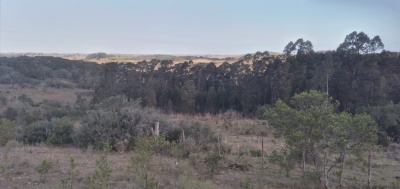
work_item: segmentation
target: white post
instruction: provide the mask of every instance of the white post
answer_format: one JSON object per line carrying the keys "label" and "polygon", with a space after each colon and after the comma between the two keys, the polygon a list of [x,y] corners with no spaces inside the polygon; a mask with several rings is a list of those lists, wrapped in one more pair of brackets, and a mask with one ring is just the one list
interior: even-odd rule
{"label": "white post", "polygon": [[155,126],[154,133],[156,136],[159,136],[159,122],[155,122]]}

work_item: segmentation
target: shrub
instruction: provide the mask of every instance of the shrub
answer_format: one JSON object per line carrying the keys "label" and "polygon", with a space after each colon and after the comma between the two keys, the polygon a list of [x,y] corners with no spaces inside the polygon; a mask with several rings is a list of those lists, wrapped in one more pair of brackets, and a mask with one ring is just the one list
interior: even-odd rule
{"label": "shrub", "polygon": [[7,118],[5,119],[14,120],[12,121],[16,120],[16,119],[18,115],[18,111],[14,108],[10,107],[7,107],[5,111],[3,113],[2,117]]}
{"label": "shrub", "polygon": [[69,114],[68,110],[68,106],[64,106],[61,102],[53,100],[45,100],[45,101],[41,103],[39,107],[43,116],[44,117],[49,120],[53,118],[59,118],[67,116]]}
{"label": "shrub", "polygon": [[134,170],[135,176],[136,176],[136,180],[140,188],[156,188],[157,184],[155,181],[154,175],[149,174],[151,170],[154,166],[152,159],[153,155],[155,155],[157,146],[157,142],[156,142],[158,137],[146,136],[142,136],[144,137],[137,137],[136,139],[135,152],[133,156],[131,157],[131,161],[130,170]]}
{"label": "shrub", "polygon": [[18,139],[26,143],[30,143],[31,144],[45,142],[56,145],[68,144],[72,143],[71,135],[73,131],[73,126],[67,118],[54,118],[50,121],[44,120],[34,122],[28,125],[23,127],[23,133],[22,138]]}
{"label": "shrub", "polygon": [[219,172],[221,165],[221,160],[224,158],[217,153],[211,153],[205,158],[205,162],[207,166],[208,167],[210,172],[210,176],[212,177],[217,173]]}
{"label": "shrub", "polygon": [[249,151],[251,155],[251,156],[256,157],[261,157],[262,155],[262,151],[258,149],[256,149],[250,148]]}
{"label": "shrub", "polygon": [[20,147],[24,145],[23,144],[15,140],[9,140],[5,145],[5,147],[10,148],[16,147]]}
{"label": "shrub", "polygon": [[45,159],[46,160],[43,160],[41,164],[37,167],[37,170],[40,175],[41,181],[44,182],[46,181],[46,176],[49,171],[50,170],[51,170],[53,166],[53,162],[49,160]]}
{"label": "shrub", "polygon": [[76,165],[75,160],[73,157],[70,157],[69,163],[69,167],[70,166],[66,177],[62,179],[61,180],[63,188],[73,189],[73,185],[75,180],[78,175],[77,171],[75,169]]}
{"label": "shrub", "polygon": [[296,155],[285,150],[282,150],[279,152],[275,150],[268,156],[269,163],[276,164],[285,172],[286,177],[290,177],[290,172],[294,169],[295,165]]}
{"label": "shrub", "polygon": [[197,148],[206,150],[210,149],[210,145],[217,143],[217,138],[215,134],[212,130],[210,126],[203,122],[187,120],[181,120],[176,127],[172,128],[172,127],[167,131],[166,135],[166,139],[170,141],[181,141],[182,133],[183,130],[185,135],[187,139],[191,138],[195,141],[185,142],[190,144],[182,144],[189,149],[193,150],[195,149],[191,143],[195,142],[196,150]]}
{"label": "shrub", "polygon": [[7,142],[15,138],[15,133],[16,131],[15,124],[14,122],[7,119],[0,119],[0,146],[3,146],[7,144]]}
{"label": "shrub", "polygon": [[69,119],[65,118],[53,118],[50,123],[49,136],[47,140],[48,143],[55,145],[71,144],[73,141],[71,136],[73,132],[73,126]]}
{"label": "shrub", "polygon": [[191,137],[189,137],[179,143],[178,144],[177,148],[178,146],[179,152],[178,157],[183,158],[188,158],[191,153],[197,152],[199,148],[198,147],[195,140]]}
{"label": "shrub", "polygon": [[108,154],[109,154],[111,150],[111,146],[106,142],[104,145],[103,150],[100,157],[96,162],[96,168],[94,173],[88,177],[88,180],[86,188],[95,189],[102,189],[107,188],[107,185],[110,177],[111,171],[110,167],[109,169]]}
{"label": "shrub", "polygon": [[170,126],[170,124],[164,116],[152,108],[141,108],[139,101],[128,102],[124,97],[118,96],[116,97],[111,97],[95,105],[95,110],[87,111],[85,116],[81,119],[81,127],[76,130],[74,134],[74,142],[81,147],[86,147],[90,144],[99,149],[105,142],[109,142],[111,146],[115,147],[118,142],[127,140],[132,145],[136,136],[143,136],[148,133],[151,133],[155,122],[160,122],[160,131],[162,135]]}
{"label": "shrub", "polygon": [[22,138],[18,139],[26,143],[30,143],[30,144],[46,142],[47,141],[47,137],[46,128],[50,127],[49,126],[49,122],[47,121],[36,121],[24,127],[23,128],[23,133]]}
{"label": "shrub", "polygon": [[242,178],[240,182],[240,188],[243,189],[253,189],[255,188],[252,182],[252,180],[248,177],[244,178]]}

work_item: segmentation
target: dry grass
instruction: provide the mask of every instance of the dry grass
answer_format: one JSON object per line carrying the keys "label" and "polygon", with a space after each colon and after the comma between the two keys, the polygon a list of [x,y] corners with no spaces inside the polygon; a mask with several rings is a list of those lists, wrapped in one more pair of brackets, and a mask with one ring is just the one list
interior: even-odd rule
{"label": "dry grass", "polygon": [[[95,62],[101,64],[111,62],[118,62],[125,63],[129,62],[136,63],[144,60],[149,61],[153,59],[158,59],[162,60],[166,59],[170,59],[174,61],[174,63],[178,63],[192,60],[195,63],[206,63],[213,62],[218,65],[224,62],[232,63],[238,60],[242,55],[227,55],[205,56],[190,56],[192,57],[186,56],[164,55],[135,55],[113,54],[109,54],[109,57],[105,58],[97,59],[95,58],[87,59],[85,54],[39,54],[41,55],[34,54],[30,54],[30,56],[50,56],[59,57],[71,60],[81,60],[91,62]],[[226,60],[227,57],[232,57],[233,59]]]}
{"label": "dry grass", "polygon": [[[0,85],[0,89],[1,93],[7,97],[9,99],[19,96],[24,94],[31,98],[36,103],[42,102],[43,101],[47,99],[48,100],[54,100],[66,103],[66,102],[73,103],[77,100],[77,94],[83,92],[89,92],[92,90],[80,89],[67,89],[45,88],[22,88],[17,86],[13,87],[12,87],[8,85]],[[91,98],[86,96],[83,97],[87,99],[87,100],[91,100]]]}
{"label": "dry grass", "polygon": [[[265,161],[264,167],[262,163],[262,158],[253,155],[249,151],[261,151],[261,139],[264,138],[264,152],[266,156],[273,150],[284,146],[284,142],[273,138],[273,130],[262,120],[243,119],[239,114],[232,113],[219,115],[191,116],[179,114],[170,115],[170,119],[177,121],[183,119],[188,119],[207,122],[221,137],[223,146],[231,149],[224,156],[219,173],[210,178],[208,169],[204,160],[209,152],[194,154],[187,159],[179,159],[175,157],[160,155],[154,156],[151,161],[155,166],[150,170],[160,188],[177,188],[181,184],[179,178],[183,175],[187,175],[187,178],[202,182],[209,178],[217,188],[241,188],[245,183],[249,183],[255,188],[312,188],[312,183],[306,183],[299,185],[301,174],[300,167],[296,167],[289,179],[280,168]],[[0,188],[61,188],[61,180],[68,175],[70,157],[74,157],[76,165],[77,177],[73,188],[84,188],[88,176],[92,174],[96,167],[96,161],[100,156],[100,152],[87,149],[52,147],[40,145],[38,146],[26,146],[0,147]],[[398,145],[392,145],[389,152],[383,150],[373,153],[373,174],[372,181],[373,185],[389,188],[395,188],[400,186],[400,181],[396,179],[400,174],[400,163],[396,158],[400,149]],[[108,158],[110,167],[112,171],[108,188],[134,188],[135,178],[128,170],[133,152],[111,153]],[[366,184],[367,175],[366,166],[354,165],[363,163],[358,162],[346,165],[344,172],[344,183],[347,188],[352,188]],[[42,182],[37,168],[43,160],[50,160],[54,165],[47,175],[46,182]],[[197,162],[194,166],[191,162]]]}

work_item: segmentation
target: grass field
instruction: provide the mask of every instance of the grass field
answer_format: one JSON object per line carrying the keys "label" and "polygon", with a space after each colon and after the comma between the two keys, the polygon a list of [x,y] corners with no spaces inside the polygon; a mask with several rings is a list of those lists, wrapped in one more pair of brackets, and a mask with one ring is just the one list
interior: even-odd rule
{"label": "grass field", "polygon": [[[1,94],[5,96],[9,99],[15,97],[17,97],[24,94],[31,98],[34,102],[34,103],[38,103],[43,101],[46,100],[54,100],[66,103],[66,102],[73,103],[77,100],[77,94],[81,93],[90,92],[93,90],[79,89],[67,89],[45,88],[22,88],[17,86],[13,87],[9,85],[0,85],[0,90]],[[87,96],[82,96],[88,100],[92,98]]]}
{"label": "grass field", "polygon": [[[265,142],[264,151],[265,155],[283,145],[282,141],[274,139],[271,134],[264,134],[260,137],[259,130],[265,128],[263,121],[240,119],[227,123],[218,117],[195,116],[191,119],[207,120],[213,123],[213,129],[217,130],[221,136],[223,145],[232,150],[226,153],[218,173],[210,178],[206,165],[202,162],[207,153],[201,154],[195,154],[188,159],[178,159],[174,157],[157,155],[150,160],[154,166],[150,170],[159,188],[181,188],[197,182],[203,183],[212,182],[215,188],[311,188],[319,185],[311,183],[306,183],[300,186],[294,182],[294,178],[300,178],[300,168],[296,168],[290,178],[285,177],[283,171],[266,161],[262,167],[262,158],[249,152],[252,151],[261,151],[261,138]],[[28,146],[14,143],[0,148],[0,188],[63,188],[62,180],[68,177],[71,168],[69,161],[71,157],[75,159],[76,168],[74,170],[76,174],[74,178],[73,188],[85,188],[88,177],[96,170],[96,162],[100,156],[101,152],[90,149],[80,149],[69,147],[51,147],[40,144],[36,146]],[[131,158],[135,153],[127,152],[121,153],[113,152],[107,157],[111,170],[110,180],[107,186],[111,188],[135,188],[136,177],[132,174],[128,168],[131,163]],[[387,152],[381,151],[373,154],[373,178],[372,183],[377,186],[387,186],[384,188],[397,188],[400,182],[394,177],[400,173],[400,163],[389,156]],[[343,182],[351,189],[356,185],[365,185],[367,176],[366,168],[360,168],[349,165],[345,170],[346,178]],[[44,175],[45,181],[38,170],[44,160],[51,162],[51,169]],[[266,127],[266,133],[273,133],[271,129]],[[177,119],[177,115],[172,115],[170,119]],[[349,183],[353,183],[350,188]]]}
{"label": "grass field", "polygon": [[[158,154],[149,159],[152,165],[149,171],[155,182],[159,188],[275,188],[317,188],[321,186],[317,183],[299,183],[301,172],[300,167],[296,167],[289,179],[280,168],[268,162],[267,157],[275,149],[279,149],[284,146],[283,140],[273,138],[274,130],[263,120],[241,118],[240,114],[233,113],[228,115],[190,115],[174,114],[168,116],[171,121],[178,121],[182,119],[196,120],[207,123],[220,137],[223,154],[223,159],[220,163],[218,171],[214,176],[210,176],[209,168],[205,162],[205,158],[212,153],[208,151],[192,154],[187,158],[179,158],[175,156]],[[72,172],[74,173],[72,188],[86,188],[89,176],[93,175],[97,167],[96,163],[102,152],[94,150],[90,147],[81,149],[70,146],[54,147],[43,144],[26,145],[13,141],[3,147],[0,147],[0,189],[29,188],[70,188],[70,185],[66,186],[62,183],[71,176],[71,170],[70,158],[74,159],[76,165]],[[379,150],[373,153],[372,162],[372,185],[378,188],[400,188],[400,144],[394,147]],[[129,168],[132,162],[131,158],[136,154],[132,152],[111,152],[108,157],[109,166],[111,170],[110,179],[107,184],[107,188],[137,188],[138,177]],[[4,85],[0,87],[2,93],[11,97],[25,94],[37,103],[45,99],[72,102],[76,102],[76,93],[89,91],[78,89],[52,89],[12,88]],[[364,188],[367,182],[367,168],[364,162],[349,162],[344,169],[344,188]],[[40,173],[44,165],[49,165],[45,173]],[[262,140],[265,146],[262,152]],[[265,157],[263,165],[262,153]]]}

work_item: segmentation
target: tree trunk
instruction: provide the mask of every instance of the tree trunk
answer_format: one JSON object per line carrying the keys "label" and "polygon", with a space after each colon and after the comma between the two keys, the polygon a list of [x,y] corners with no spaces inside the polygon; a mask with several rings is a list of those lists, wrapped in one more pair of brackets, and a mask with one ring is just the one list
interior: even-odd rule
{"label": "tree trunk", "polygon": [[327,152],[325,152],[324,159],[324,168],[323,166],[324,170],[324,180],[325,188],[329,189],[327,188],[329,188],[328,171],[327,167],[328,161],[327,156]]}
{"label": "tree trunk", "polygon": [[369,149],[368,154],[368,179],[367,188],[370,188],[371,178],[371,173],[372,175],[371,168],[371,149]]}
{"label": "tree trunk", "polygon": [[345,149],[341,156],[341,163],[340,167],[339,182],[339,187],[342,188],[343,188],[342,183],[342,178],[345,162],[346,155],[346,151]]}
{"label": "tree trunk", "polygon": [[305,175],[305,169],[306,159],[305,161],[306,158],[305,157],[306,153],[304,148],[303,150],[302,155],[302,168],[303,178]]}

